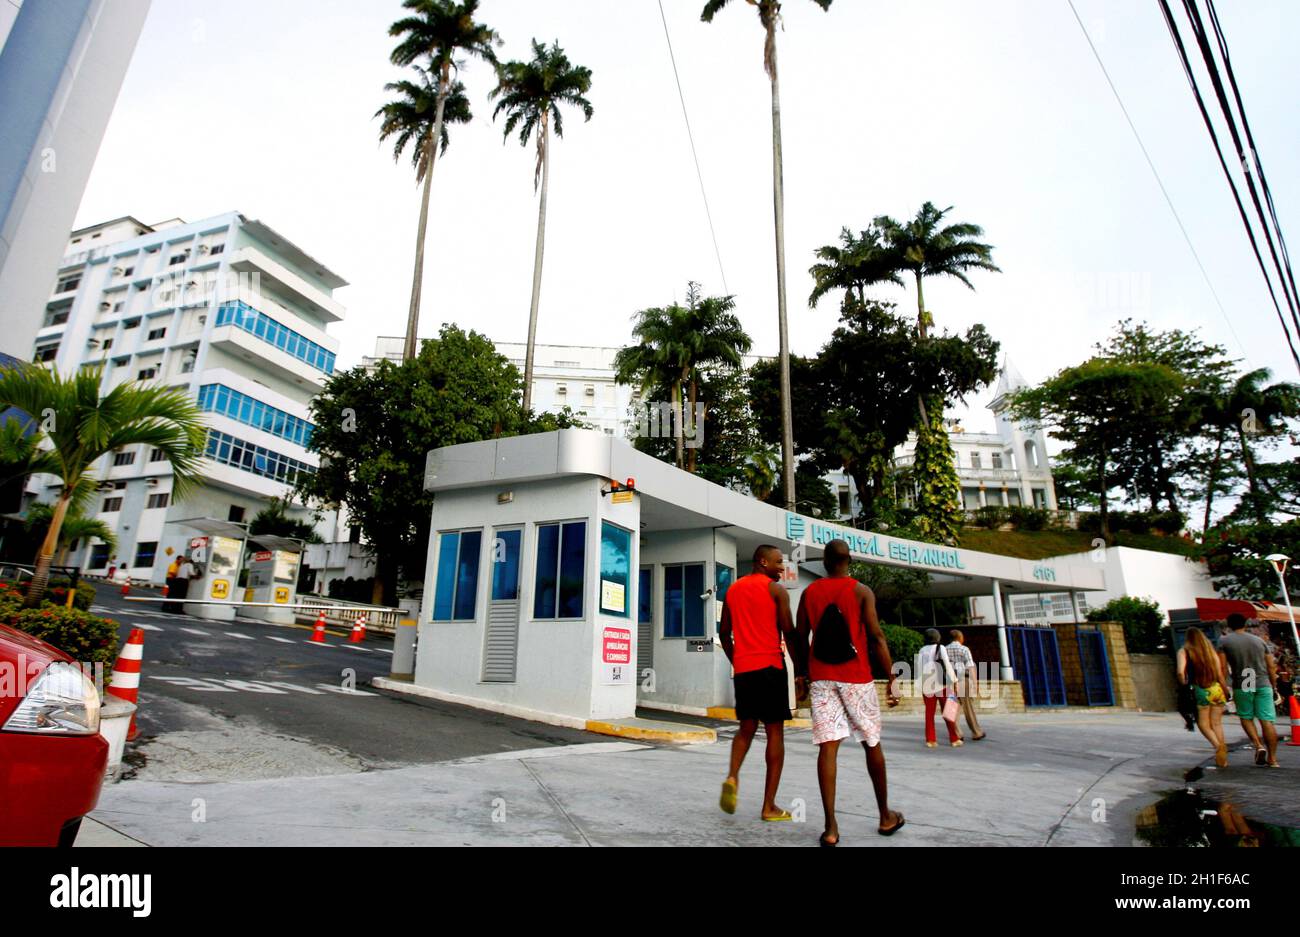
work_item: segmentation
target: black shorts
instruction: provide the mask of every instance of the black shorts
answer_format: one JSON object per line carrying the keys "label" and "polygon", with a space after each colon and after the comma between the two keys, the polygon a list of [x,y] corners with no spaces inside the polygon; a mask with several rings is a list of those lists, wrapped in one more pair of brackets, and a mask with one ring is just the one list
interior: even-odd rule
{"label": "black shorts", "polygon": [[764,724],[783,722],[791,719],[787,673],[783,668],[769,667],[763,669],[735,674],[733,680],[734,684],[737,718],[741,720],[754,719]]}

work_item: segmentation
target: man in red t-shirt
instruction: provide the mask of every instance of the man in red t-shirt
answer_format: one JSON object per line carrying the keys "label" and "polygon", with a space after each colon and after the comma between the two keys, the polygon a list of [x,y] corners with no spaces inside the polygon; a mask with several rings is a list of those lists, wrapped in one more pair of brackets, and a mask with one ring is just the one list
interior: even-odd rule
{"label": "man in red t-shirt", "polygon": [[[735,813],[739,770],[761,721],[766,735],[766,778],[761,815],[764,821],[792,820],[791,814],[774,803],[784,762],[783,723],[791,717],[781,636],[788,636],[791,655],[797,654],[788,593],[779,583],[783,570],[783,557],[778,547],[764,544],[754,552],[752,573],[735,581],[727,590],[719,631],[722,647],[733,667],[736,711],[740,726],[733,740],[729,773],[722,786],[720,806],[727,813]],[[802,659],[795,659],[795,673],[801,672]]]}
{"label": "man in red t-shirt", "polygon": [[[878,619],[872,589],[849,576],[850,552],[845,541],[837,539],[826,543],[823,560],[828,575],[804,588],[799,605],[796,645],[812,650],[807,656],[811,681],[811,702],[814,743],[819,746],[818,777],[825,817],[825,829],[819,842],[832,847],[840,841],[835,808],[837,758],[840,742],[851,734],[863,745],[880,815],[879,834],[891,835],[904,825],[904,815],[888,807],[885,758],[880,742],[881,727],[880,708],[870,660],[873,651],[882,673],[890,675],[887,692],[888,706],[898,705],[890,653]],[[823,645],[819,652],[819,627]]]}

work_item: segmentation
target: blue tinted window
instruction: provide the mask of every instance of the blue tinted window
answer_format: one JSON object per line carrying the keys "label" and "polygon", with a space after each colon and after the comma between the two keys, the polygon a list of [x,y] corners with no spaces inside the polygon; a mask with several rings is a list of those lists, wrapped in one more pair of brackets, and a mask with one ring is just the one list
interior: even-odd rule
{"label": "blue tinted window", "polygon": [[601,535],[601,552],[599,610],[603,613],[627,617],[630,613],[630,570],[631,536],[629,531],[607,522],[602,522]]}
{"label": "blue tinted window", "polygon": [[434,603],[432,619],[440,621],[450,620],[454,596],[457,555],[460,538],[460,533],[441,533],[439,537],[439,550]]}
{"label": "blue tinted window", "polygon": [[491,596],[493,600],[513,600],[519,598],[519,585],[520,551],[522,535],[521,530],[504,530],[496,532],[496,539],[493,545],[492,586]]}
{"label": "blue tinted window", "polygon": [[652,618],[652,570],[648,568],[639,570],[638,589],[638,622],[650,622]]}
{"label": "blue tinted window", "polygon": [[456,579],[456,589],[454,605],[454,618],[458,620],[474,619],[482,535],[481,531],[468,531],[461,534],[461,538]]}
{"label": "blue tinted window", "polygon": [[572,522],[563,525],[563,531],[560,564],[559,608],[556,617],[565,618],[577,618],[583,616],[583,604],[585,553],[585,522]]}
{"label": "blue tinted window", "polygon": [[664,626],[663,633],[665,637],[681,637],[683,633],[683,621],[682,590],[683,574],[681,566],[665,566],[664,571]]}
{"label": "blue tinted window", "polygon": [[558,524],[550,524],[537,527],[537,550],[536,573],[534,596],[534,618],[555,618],[557,590],[557,578],[560,528]]}
{"label": "blue tinted window", "polygon": [[705,593],[704,564],[692,564],[684,567],[683,601],[685,616],[685,637],[705,637],[705,614],[706,600],[699,597]]}

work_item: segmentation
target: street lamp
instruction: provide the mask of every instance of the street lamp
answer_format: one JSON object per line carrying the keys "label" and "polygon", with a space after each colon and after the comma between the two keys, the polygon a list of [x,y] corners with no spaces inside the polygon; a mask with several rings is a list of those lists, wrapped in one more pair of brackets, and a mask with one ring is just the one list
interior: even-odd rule
{"label": "street lamp", "polygon": [[1284,575],[1290,560],[1288,556],[1278,553],[1268,555],[1266,558],[1278,576],[1283,598],[1287,607],[1293,634],[1293,639],[1296,643],[1297,654],[1300,654],[1300,634],[1297,630],[1294,608],[1292,606],[1285,582]]}

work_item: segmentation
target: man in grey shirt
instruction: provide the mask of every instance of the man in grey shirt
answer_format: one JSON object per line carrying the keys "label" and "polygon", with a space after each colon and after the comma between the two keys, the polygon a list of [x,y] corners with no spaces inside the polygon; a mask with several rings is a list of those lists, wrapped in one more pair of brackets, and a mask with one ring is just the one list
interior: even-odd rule
{"label": "man in grey shirt", "polygon": [[1219,650],[1226,672],[1230,673],[1233,686],[1233,698],[1241,724],[1255,749],[1255,763],[1260,766],[1279,767],[1276,757],[1278,738],[1274,725],[1276,715],[1274,702],[1276,675],[1276,664],[1266,642],[1245,630],[1246,618],[1235,612],[1227,617],[1228,632],[1219,639]]}

